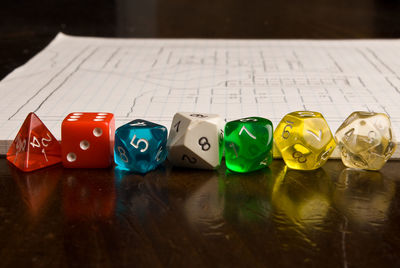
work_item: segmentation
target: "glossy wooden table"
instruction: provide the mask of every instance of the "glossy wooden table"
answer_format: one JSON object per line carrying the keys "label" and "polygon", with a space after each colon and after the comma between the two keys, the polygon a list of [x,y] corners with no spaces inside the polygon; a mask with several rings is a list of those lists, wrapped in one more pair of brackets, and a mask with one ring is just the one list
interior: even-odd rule
{"label": "glossy wooden table", "polygon": [[22,173],[2,158],[0,164],[0,240],[2,265],[9,267],[48,266],[119,266],[126,267],[136,266],[235,267],[240,266],[265,267],[397,267],[400,262],[400,210],[398,162],[389,162],[381,172],[369,172],[343,168],[340,161],[330,161],[322,168],[315,171],[304,172],[287,169],[281,160],[274,161],[270,168],[248,174],[231,174],[222,167],[216,171],[197,171],[173,168],[168,164],[144,176],[124,173],[115,169],[102,170],[98,169],[89,170],[67,169],[57,166],[30,173]]}
{"label": "glossy wooden table", "polygon": [[[105,170],[81,170],[63,169],[60,165],[30,173],[23,173],[10,166],[4,158],[0,159],[0,267],[162,267],[400,267],[400,161],[390,161],[379,173],[346,169],[340,161],[330,160],[323,168],[310,172],[287,170],[281,160],[274,161],[270,168],[249,174],[229,174],[223,165],[216,172],[175,168],[167,163],[162,167],[145,175],[125,174],[113,168]],[[57,32],[62,31],[68,34],[113,37],[198,38],[400,38],[400,2],[392,0],[321,0],[299,1],[230,0],[208,1],[161,0],[87,0],[32,1],[7,1],[0,9],[0,79],[25,62],[47,45]]]}

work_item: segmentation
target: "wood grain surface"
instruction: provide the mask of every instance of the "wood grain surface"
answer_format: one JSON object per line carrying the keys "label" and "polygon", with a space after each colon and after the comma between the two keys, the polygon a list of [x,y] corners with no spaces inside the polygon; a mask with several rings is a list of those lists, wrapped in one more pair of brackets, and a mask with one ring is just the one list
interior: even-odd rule
{"label": "wood grain surface", "polygon": [[256,267],[396,267],[400,264],[399,185],[399,162],[389,162],[381,172],[369,172],[345,168],[340,161],[330,160],[324,167],[314,171],[297,171],[287,169],[282,160],[275,160],[269,168],[248,174],[229,173],[223,165],[216,171],[191,170],[172,167],[169,163],[145,175],[129,174],[114,168],[106,169],[65,169],[59,165],[29,173],[20,172],[3,158],[0,161],[0,240],[2,267],[57,266],[81,267],[86,266],[93,267],[242,267],[250,265]]}

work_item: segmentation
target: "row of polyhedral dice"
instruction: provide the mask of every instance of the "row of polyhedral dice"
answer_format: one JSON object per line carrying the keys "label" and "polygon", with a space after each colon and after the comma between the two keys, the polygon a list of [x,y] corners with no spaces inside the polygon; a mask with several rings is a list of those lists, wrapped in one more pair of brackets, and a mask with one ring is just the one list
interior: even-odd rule
{"label": "row of polyhedral dice", "polygon": [[273,141],[289,168],[304,170],[312,170],[321,167],[331,155],[338,142],[343,163],[349,167],[373,170],[379,170],[394,153],[396,145],[388,116],[382,113],[354,112],[346,119],[333,136],[326,121],[319,112],[300,111],[287,114],[281,121],[274,132],[272,122],[266,118],[256,117],[243,118],[225,123],[220,116],[211,114],[187,113],[176,113],[173,119],[169,135],[165,126],[139,119],[131,121],[115,130],[115,122],[114,115],[110,113],[71,113],[63,120],[61,130],[61,145],[34,113],[28,115],[7,154],[7,159],[16,166],[24,171],[30,171],[61,162],[68,168],[105,168],[111,166],[114,160],[119,168],[140,173],[145,173],[154,169],[165,160],[167,156],[172,165],[204,169],[214,169],[219,166],[224,155],[227,168],[237,172],[248,172],[260,169],[269,165],[273,159]]}

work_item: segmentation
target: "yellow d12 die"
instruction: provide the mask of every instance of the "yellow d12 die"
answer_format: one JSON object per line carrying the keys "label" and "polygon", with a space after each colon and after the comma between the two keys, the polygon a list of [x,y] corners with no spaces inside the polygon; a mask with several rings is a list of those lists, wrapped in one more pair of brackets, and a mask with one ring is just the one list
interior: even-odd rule
{"label": "yellow d12 die", "polygon": [[357,168],[371,170],[378,170],[382,168],[386,162],[393,154],[396,148],[396,141],[392,132],[391,123],[389,118],[385,113],[364,112],[358,111],[351,114],[336,131],[335,138],[340,148],[342,161],[346,167]]}
{"label": "yellow d12 die", "polygon": [[333,136],[327,123],[321,114],[317,112],[305,111],[298,111],[287,114],[281,121],[274,132],[274,138],[276,145],[280,151],[285,162],[288,167],[293,169],[308,170],[316,169],[322,166],[327,160],[333,151],[336,145]]}

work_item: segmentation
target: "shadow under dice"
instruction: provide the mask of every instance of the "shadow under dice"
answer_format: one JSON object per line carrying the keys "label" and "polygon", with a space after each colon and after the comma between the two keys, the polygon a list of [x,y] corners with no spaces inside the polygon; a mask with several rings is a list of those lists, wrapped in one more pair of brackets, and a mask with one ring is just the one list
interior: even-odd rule
{"label": "shadow under dice", "polygon": [[382,168],[386,162],[393,154],[396,148],[396,144],[394,136],[392,132],[390,119],[386,114],[369,112],[353,112],[343,123],[338,129],[335,134],[336,141],[340,147],[342,161],[346,167],[358,168],[370,170],[378,170]]}
{"label": "shadow under dice", "polygon": [[120,127],[116,130],[115,137],[114,158],[117,165],[122,169],[141,173],[145,173],[154,169],[165,160],[167,153],[166,145],[167,139],[167,130],[165,127],[148,121],[137,119],[139,120],[134,120]]}
{"label": "shadow under dice", "polygon": [[329,127],[322,115],[318,112],[304,111],[288,113],[281,121],[274,132],[274,139],[277,146],[280,151],[285,162],[288,167],[293,169],[308,170],[316,169],[322,166],[327,160],[333,151],[336,145]]}
{"label": "shadow under dice", "polygon": [[257,170],[265,167],[269,165],[273,158],[272,154],[273,138],[273,129],[272,122],[267,119],[259,117],[250,117],[228,122],[225,126],[225,131],[224,144],[226,165],[230,170],[238,172],[248,172]]}

